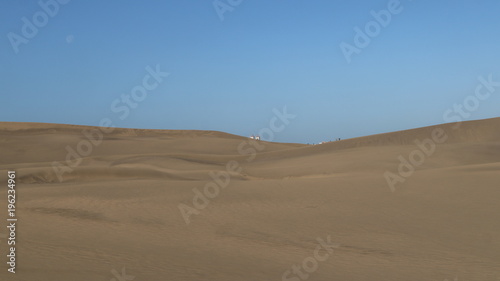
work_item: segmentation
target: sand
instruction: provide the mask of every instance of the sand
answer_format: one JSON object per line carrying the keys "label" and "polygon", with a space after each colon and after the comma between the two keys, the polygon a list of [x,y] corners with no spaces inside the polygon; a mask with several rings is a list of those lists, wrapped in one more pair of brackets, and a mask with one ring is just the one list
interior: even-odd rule
{"label": "sand", "polygon": [[[34,123],[0,122],[0,234],[7,235],[7,170],[15,170],[17,179],[16,274],[8,273],[6,236],[0,238],[0,280],[46,281],[113,280],[177,280],[337,280],[474,281],[500,281],[500,186],[500,118],[455,124],[448,124],[344,140],[318,145],[257,142],[250,143],[248,138],[212,131],[192,131],[117,129],[109,133],[95,127]],[[419,149],[414,140],[431,140],[436,128],[448,137],[429,154],[414,152]],[[398,173],[401,158],[409,161],[411,156],[425,155],[408,177]],[[399,179],[391,189],[385,176],[388,172]],[[80,159],[67,151],[89,153]],[[329,244],[322,249],[320,240]]]}

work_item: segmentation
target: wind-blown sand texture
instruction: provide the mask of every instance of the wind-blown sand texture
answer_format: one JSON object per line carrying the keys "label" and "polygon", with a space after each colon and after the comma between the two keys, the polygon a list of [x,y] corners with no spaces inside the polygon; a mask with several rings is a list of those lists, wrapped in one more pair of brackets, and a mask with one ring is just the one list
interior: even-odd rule
{"label": "wind-blown sand texture", "polygon": [[[65,173],[61,183],[54,171],[53,162],[65,163],[67,145],[73,148],[85,137],[82,131],[96,128],[81,126],[33,123],[0,123],[0,234],[6,234],[7,170],[15,170],[17,177],[17,255],[16,274],[7,273],[7,241],[0,236],[0,280],[47,281],[121,280],[113,274],[125,270],[130,280],[142,281],[187,280],[282,280],[284,273],[313,255],[318,238],[329,238],[340,245],[307,276],[306,280],[374,281],[442,281],[446,279],[464,281],[500,281],[500,118],[465,122],[456,130],[453,124],[438,125],[448,136],[413,174],[391,192],[383,175],[387,170],[397,174],[400,154],[405,158],[417,147],[413,141],[430,138],[434,126],[314,145],[258,142],[263,148],[253,159],[238,152],[238,147],[250,139],[215,131],[194,131],[119,129],[104,135],[104,140],[70,172]],[[204,186],[213,181],[209,173],[225,171],[228,161],[237,161],[243,171],[230,173],[230,183],[186,224],[179,209],[180,203],[193,207],[193,188],[203,191]],[[289,280],[304,280],[291,273]]]}

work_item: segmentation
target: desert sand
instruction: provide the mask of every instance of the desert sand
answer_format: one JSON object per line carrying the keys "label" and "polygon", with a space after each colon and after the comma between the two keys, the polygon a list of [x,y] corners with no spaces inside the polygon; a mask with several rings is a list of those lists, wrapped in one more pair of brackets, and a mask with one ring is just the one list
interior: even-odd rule
{"label": "desert sand", "polygon": [[[0,122],[0,255],[0,280],[44,281],[203,280],[226,281],[246,280],[439,281],[448,280],[471,281],[500,281],[500,118],[455,124],[447,124],[313,145],[260,142],[250,144],[248,138],[212,131],[195,131],[116,129],[103,135],[102,142],[95,133],[92,144],[84,133],[101,128],[54,124]],[[429,139],[436,128],[443,130],[447,136],[412,174],[390,189],[384,174],[388,171],[398,175],[399,155],[406,159],[417,147],[415,141]],[[10,169],[16,171],[17,181],[16,274],[7,272],[7,173]],[[217,183],[213,175],[219,180],[219,192],[211,198],[198,199],[199,209],[194,205],[195,191],[204,192],[204,186]],[[84,150],[83,141],[91,143],[91,152],[79,161],[68,156],[67,147]],[[321,261],[314,255],[319,244],[328,239],[338,246],[321,250]],[[54,169],[54,162],[71,169],[58,176]],[[180,211],[193,210],[187,221]],[[294,265],[299,266],[300,274],[291,272]]]}

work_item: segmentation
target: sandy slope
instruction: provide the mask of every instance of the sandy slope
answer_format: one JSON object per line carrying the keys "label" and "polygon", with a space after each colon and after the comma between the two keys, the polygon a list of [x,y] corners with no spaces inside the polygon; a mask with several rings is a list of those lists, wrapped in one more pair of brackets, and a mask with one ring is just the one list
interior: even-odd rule
{"label": "sandy slope", "polygon": [[[248,139],[224,133],[208,131],[172,131],[119,129],[103,134],[104,139],[69,172],[63,173],[61,183],[53,168],[54,161],[64,165],[67,155],[66,145],[74,149],[85,137],[84,131],[100,130],[92,127],[31,123],[0,123],[0,202],[2,227],[0,233],[6,234],[6,170],[15,170],[20,181],[18,185],[17,274],[7,273],[6,241],[1,236],[0,280],[75,280],[218,280],[282,280],[284,273],[314,254],[319,239],[330,239],[340,245],[310,273],[301,269],[303,275],[285,275],[285,280],[376,280],[441,281],[446,279],[500,281],[500,187],[500,118],[461,123],[459,129],[450,124],[339,141],[315,146],[263,142],[248,144]],[[406,159],[417,147],[414,140],[430,139],[435,128],[441,128],[448,137],[403,183],[398,183],[392,193],[383,175],[387,170],[397,174],[400,154]],[[215,180],[209,174],[227,171],[227,163],[236,163],[243,171],[228,171],[229,183],[205,207],[189,217],[190,223],[186,224],[178,204],[193,207],[193,187],[200,191]],[[121,272],[123,267],[129,278],[116,278],[112,272]],[[258,151],[255,158],[251,156],[252,148]]]}

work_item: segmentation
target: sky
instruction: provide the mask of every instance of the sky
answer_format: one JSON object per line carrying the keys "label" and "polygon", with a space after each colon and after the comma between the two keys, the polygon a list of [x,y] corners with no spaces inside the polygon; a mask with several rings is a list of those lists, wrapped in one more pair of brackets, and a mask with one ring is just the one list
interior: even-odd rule
{"label": "sky", "polygon": [[[37,122],[89,125],[99,125],[104,118],[111,120],[113,126],[132,128],[215,130],[245,136],[262,133],[271,127],[274,136],[265,136],[269,140],[283,142],[316,143],[340,138],[344,139],[444,123],[454,120],[475,120],[500,116],[500,35],[500,2],[495,0],[484,1],[374,0],[367,1],[303,0],[240,0],[190,1],[182,0],[108,1],[48,0],[32,1],[2,0],[0,4],[0,121]],[[491,96],[476,99],[475,92],[481,83],[479,77],[493,81]],[[275,115],[285,109],[289,117],[285,125]],[[459,115],[454,108],[468,102],[466,113]]]}

